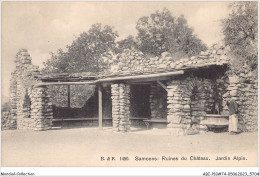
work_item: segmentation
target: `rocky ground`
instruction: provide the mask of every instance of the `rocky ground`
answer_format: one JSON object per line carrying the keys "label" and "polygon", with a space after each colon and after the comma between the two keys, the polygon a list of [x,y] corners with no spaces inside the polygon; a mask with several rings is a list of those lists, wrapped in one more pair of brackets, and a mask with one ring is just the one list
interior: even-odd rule
{"label": "rocky ground", "polygon": [[[257,139],[257,132],[253,133],[243,133],[236,135],[230,135],[227,133],[217,133],[209,132],[204,134],[181,136],[172,136],[168,135],[166,130],[158,129],[149,130],[134,128],[128,133],[114,133],[110,127],[106,127],[102,132],[96,128],[85,128],[63,129],[57,129],[46,131],[12,130],[2,131],[2,166],[119,166],[212,166],[257,166],[257,150],[258,146]],[[231,158],[231,160],[215,160],[218,156],[224,157],[226,156]],[[159,160],[136,160],[136,157],[140,158],[144,157],[153,158]],[[198,157],[208,158],[211,160],[193,160]],[[234,156],[245,158],[244,160],[233,160]],[[181,161],[182,156],[188,157],[186,161]],[[111,161],[111,157],[115,157],[115,161]],[[163,156],[167,159],[162,161]],[[103,156],[105,160],[101,160]]]}

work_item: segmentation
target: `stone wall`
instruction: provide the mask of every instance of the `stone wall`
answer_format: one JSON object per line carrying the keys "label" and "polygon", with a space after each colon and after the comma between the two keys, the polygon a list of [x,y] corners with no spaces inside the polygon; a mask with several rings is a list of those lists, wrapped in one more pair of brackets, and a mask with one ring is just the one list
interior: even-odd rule
{"label": "stone wall", "polygon": [[51,104],[47,106],[47,101],[46,88],[33,88],[34,85],[40,81],[38,79],[41,75],[38,67],[33,65],[31,62],[31,57],[26,49],[20,49],[16,55],[15,63],[16,67],[14,73],[13,71],[11,81],[10,88],[10,92],[11,114],[10,119],[17,121],[17,129],[26,129],[41,130],[45,130],[51,128],[51,119],[52,117],[49,112],[52,112]]}
{"label": "stone wall", "polygon": [[249,73],[245,75],[242,74],[238,76],[231,73],[232,72],[227,72],[223,77],[217,80],[217,86],[222,96],[222,114],[228,114],[228,112],[227,101],[231,98],[235,100],[237,102],[238,106],[239,129],[242,131],[257,131],[258,127],[257,128],[258,122],[258,83],[257,79],[253,75]]}
{"label": "stone wall", "polygon": [[227,115],[229,114],[227,105],[227,101],[232,97],[237,102],[239,110],[239,129],[243,131],[256,131],[257,127],[258,119],[257,115],[258,111],[257,100],[257,79],[251,75],[241,76],[231,75],[230,69],[225,71],[227,72],[217,74],[215,78],[206,78],[194,76],[185,76],[177,78],[167,83],[168,95],[168,113],[167,120],[169,121],[168,128],[172,128],[172,134],[178,135],[199,133],[207,131],[207,127],[204,125],[200,125],[200,121],[203,120],[206,114],[216,114]]}
{"label": "stone wall", "polygon": [[252,76],[240,76],[241,83],[240,88],[239,86],[240,90],[239,115],[241,120],[240,121],[243,126],[244,124],[244,127],[240,127],[245,131],[257,131],[258,129],[258,80],[251,75]]}
{"label": "stone wall", "polygon": [[[17,92],[17,85],[16,76],[18,76],[14,73],[16,72],[12,73],[12,76],[10,80],[9,98],[10,106],[10,119],[13,119],[16,123],[17,117],[17,96],[16,98]],[[15,126],[16,128],[16,124],[15,122]]]}
{"label": "stone wall", "polygon": [[[176,135],[192,134],[207,131],[206,125],[200,125],[200,121],[203,120],[206,114],[228,114],[228,109],[226,104],[229,95],[237,101],[239,108],[239,121],[242,126],[243,131],[256,131],[258,122],[257,117],[257,99],[258,95],[257,90],[257,78],[253,77],[251,73],[242,73],[237,76],[231,73],[228,67],[223,73],[221,68],[229,63],[229,59],[227,55],[228,47],[216,45],[208,50],[200,52],[200,55],[176,60],[173,55],[164,52],[160,57],[150,56],[144,56],[141,52],[133,50],[124,50],[124,52],[117,55],[112,55],[104,57],[103,62],[108,63],[110,69],[100,77],[128,75],[140,75],[148,73],[156,73],[161,72],[183,70],[185,75],[176,77],[166,83],[167,87],[167,120],[169,121],[168,128]],[[38,81],[41,75],[37,66],[32,65],[30,56],[26,50],[22,49],[17,53],[15,62],[16,66],[15,70],[12,74],[10,89],[11,116],[5,115],[4,122],[12,122],[12,127],[16,125],[18,129],[23,129],[46,130],[51,128],[53,115],[52,105],[46,87],[32,88]],[[130,85],[123,83],[113,83],[111,86],[112,114],[113,130],[123,132],[129,131],[130,127]],[[150,100],[151,118],[166,118],[166,112],[163,105],[164,101],[162,96],[164,91],[158,84],[151,84]],[[194,69],[202,71],[202,66],[213,66],[217,68],[211,75],[213,77],[207,77],[208,73],[200,75],[196,75]]]}
{"label": "stone wall", "polygon": [[168,82],[167,84],[168,96],[167,94],[168,112],[167,119],[169,123],[167,127],[171,129],[171,133],[175,135],[185,135],[198,133],[207,131],[207,127],[204,125],[200,125],[200,121],[205,119],[206,112],[212,110],[214,104],[213,83],[211,80],[194,76],[188,76],[184,77],[177,78]]}
{"label": "stone wall", "polygon": [[28,106],[25,105],[26,99],[26,97],[28,93],[28,88],[33,84],[35,80],[34,76],[39,75],[39,71],[37,66],[32,65],[31,60],[32,60],[26,49],[20,49],[16,55],[15,60],[15,66],[16,66],[15,70],[12,74],[12,76],[10,84],[10,96],[11,110],[11,114],[13,119],[17,120],[17,129],[23,129],[25,124],[24,121],[29,122],[25,119],[29,118],[28,110],[29,110]]}
{"label": "stone wall", "polygon": [[17,122],[16,119],[12,116],[10,112],[2,112],[1,115],[1,130],[7,130],[16,129],[17,125],[16,127]]}
{"label": "stone wall", "polygon": [[215,45],[205,51],[203,51],[197,56],[182,58],[181,59],[167,52],[162,53],[161,56],[145,56],[142,52],[132,49],[133,50],[126,49],[121,53],[114,55],[110,53],[103,57],[103,62],[107,65],[109,69],[104,73],[108,75],[124,74],[139,73],[143,73],[162,72],[168,70],[175,70],[182,69],[188,67],[193,67],[197,65],[205,64],[210,63],[216,63],[220,65],[224,63],[228,63],[229,59],[226,54],[230,49],[229,47],[225,47],[222,45]]}
{"label": "stone wall", "polygon": [[[179,134],[187,134],[197,132],[204,132],[208,129],[204,125],[200,125],[199,122],[204,118],[205,114],[217,114],[228,115],[228,108],[226,104],[229,94],[237,101],[239,108],[240,125],[242,126],[243,131],[253,131],[257,130],[257,78],[253,78],[247,73],[241,73],[235,81],[230,71],[229,65],[230,59],[228,55],[230,48],[220,45],[214,45],[214,46],[205,51],[201,51],[200,55],[176,60],[173,55],[166,52],[157,57],[151,56],[144,56],[141,52],[133,50],[125,50],[121,54],[107,56],[102,59],[109,64],[110,71],[106,74],[117,75],[130,75],[162,72],[183,69],[186,73],[186,69],[200,67],[203,65],[212,64],[216,64],[215,70],[211,72],[211,77],[206,76],[210,73],[205,73],[197,77],[195,82],[191,80],[192,76],[187,76],[168,82],[168,103],[168,112],[167,119],[171,121],[168,127],[177,126],[181,126],[184,131]],[[163,110],[158,109],[155,102],[152,99],[157,92],[159,92],[157,86],[153,85],[151,87],[150,105],[152,118],[163,118]],[[171,98],[173,93],[175,93],[176,99]]]}
{"label": "stone wall", "polygon": [[111,85],[111,89],[112,109],[112,115],[113,127],[113,131],[125,132],[130,130],[130,119],[129,121],[130,115],[130,86],[126,84],[121,83],[119,84],[113,84]]}
{"label": "stone wall", "polygon": [[34,130],[46,130],[51,129],[52,125],[53,114],[52,103],[50,102],[50,98],[47,94],[47,89],[46,85],[41,87],[34,88],[30,91],[29,95],[31,100],[31,118],[33,121],[32,125],[29,127],[32,128]]}

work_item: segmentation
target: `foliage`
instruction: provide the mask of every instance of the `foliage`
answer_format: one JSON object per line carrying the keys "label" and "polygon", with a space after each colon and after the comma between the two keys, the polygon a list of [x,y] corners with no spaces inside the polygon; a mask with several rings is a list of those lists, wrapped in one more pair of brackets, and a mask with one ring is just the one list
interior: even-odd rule
{"label": "foliage", "polygon": [[[94,95],[95,87],[96,86],[88,85],[71,85],[70,88],[70,107],[73,108],[78,108],[82,107],[89,98]],[[68,105],[68,86],[63,86],[49,86],[48,91],[49,96],[50,94],[50,99],[53,104],[58,107],[67,107]]]}
{"label": "foliage", "polygon": [[[100,59],[102,56],[111,51],[118,53],[122,52],[125,49],[130,49],[134,48],[140,50],[147,55],[159,55],[163,52],[167,51],[175,54],[175,56],[194,55],[206,48],[205,46],[193,33],[193,28],[188,27],[186,19],[182,16],[177,18],[172,16],[169,10],[165,9],[161,12],[157,12],[147,17],[140,18],[137,24],[138,35],[136,39],[132,36],[129,36],[125,39],[115,42],[118,35],[111,26],[103,26],[100,24],[95,24],[86,32],[81,33],[67,48],[66,52],[59,48],[57,54],[51,53],[51,57],[44,65],[43,73],[60,73],[67,72],[65,73],[84,72],[99,72],[104,70],[107,66]],[[81,100],[79,105],[82,105],[83,101],[88,99],[92,92],[90,87],[86,88],[84,87],[76,86],[71,89],[71,94],[75,96],[70,100]],[[53,95],[53,102],[61,105],[66,106],[67,88],[61,86],[57,88],[50,88],[51,95]]]}
{"label": "foliage", "polygon": [[11,103],[10,105],[9,97],[6,96],[2,94],[1,97],[1,112],[10,112],[11,108]]}
{"label": "foliage", "polygon": [[57,50],[57,55],[51,52],[51,57],[45,64],[44,62],[45,67],[42,71],[48,73],[51,72],[67,72],[71,73],[76,72],[100,72],[102,64],[99,58],[105,53],[111,49],[115,47],[115,40],[118,35],[116,31],[113,31],[113,28],[109,26],[104,26],[103,28],[101,24],[95,24],[86,32],[81,33],[80,36],[73,41],[72,44],[67,46],[67,52],[65,52],[61,49]]}
{"label": "foliage", "polygon": [[30,108],[31,104],[30,98],[28,94],[28,89],[26,89],[26,92],[24,96],[23,104],[23,108]]}
{"label": "foliage", "polygon": [[233,55],[234,61],[234,66],[233,70],[239,71],[242,69],[247,68],[252,71],[257,70],[257,58],[258,54],[257,49],[258,35],[257,37],[258,32],[257,7],[257,2],[251,2],[234,2],[230,4],[230,12],[227,18],[223,20],[223,31],[225,38],[224,38],[226,45],[230,46],[231,55]]}
{"label": "foliage", "polygon": [[158,55],[166,51],[172,53],[181,53],[189,56],[197,54],[202,50],[206,49],[206,47],[201,40],[196,37],[193,32],[193,29],[188,26],[187,21],[182,14],[180,17],[174,17],[168,9],[165,9],[161,12],[157,11],[149,16],[145,16],[140,18],[137,23],[138,36],[137,38],[140,45],[140,49],[142,52],[151,54]]}
{"label": "foliage", "polygon": [[125,49],[138,49],[138,45],[136,40],[135,39],[132,35],[130,35],[125,39],[121,40],[117,42],[117,47],[115,48],[115,52],[118,53],[122,52]]}
{"label": "foliage", "polygon": [[[88,72],[98,72],[103,70],[106,66],[99,60],[102,56],[102,55],[116,47],[115,39],[118,35],[116,31],[114,31],[112,27],[108,26],[104,26],[103,28],[101,24],[95,24],[86,32],[81,33],[78,38],[73,41],[72,44],[67,46],[67,50],[66,52],[61,49],[57,50],[57,54],[51,53],[51,57],[44,65],[43,73],[61,73],[65,72],[69,73]],[[94,87],[90,86],[78,86],[80,85],[71,87],[71,107],[81,107],[89,97],[93,95]],[[49,90],[50,95],[52,95],[52,101],[56,106],[67,107],[67,94],[68,92],[67,87],[59,86],[55,87],[50,87]]]}
{"label": "foliage", "polygon": [[1,112],[10,112],[11,108],[10,107],[10,103],[8,102],[6,102],[2,104],[1,107]]}
{"label": "foliage", "polygon": [[71,88],[71,107],[82,107],[89,98],[94,95],[95,91],[96,90],[94,85],[72,85]]}

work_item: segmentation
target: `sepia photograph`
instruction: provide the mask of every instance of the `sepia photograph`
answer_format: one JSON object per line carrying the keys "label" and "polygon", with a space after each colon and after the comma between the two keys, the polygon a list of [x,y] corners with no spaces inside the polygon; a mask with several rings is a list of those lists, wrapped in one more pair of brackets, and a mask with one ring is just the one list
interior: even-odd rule
{"label": "sepia photograph", "polygon": [[[149,2],[145,1],[111,2],[71,2],[33,1],[27,2],[8,1],[2,2],[1,75],[1,167],[8,167],[258,167],[258,1],[185,1]],[[258,176],[259,172],[252,172],[251,176]],[[22,174],[28,176],[34,174]]]}

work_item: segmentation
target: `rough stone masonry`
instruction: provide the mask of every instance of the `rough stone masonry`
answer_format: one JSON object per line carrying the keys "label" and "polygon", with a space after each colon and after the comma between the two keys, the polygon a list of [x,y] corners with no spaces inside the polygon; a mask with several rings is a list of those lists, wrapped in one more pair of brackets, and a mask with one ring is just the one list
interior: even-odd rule
{"label": "rough stone masonry", "polygon": [[112,84],[111,87],[112,108],[112,113],[113,129],[114,131],[125,132],[129,131],[130,129],[130,94],[129,96],[130,90],[130,86],[125,84]]}
{"label": "rough stone masonry", "polygon": [[41,82],[37,79],[41,75],[37,66],[32,65],[31,60],[32,60],[27,50],[25,49],[20,49],[16,55],[15,64],[16,68],[12,75],[10,87],[10,95],[11,113],[9,117],[10,121],[6,122],[12,122],[12,124],[9,123],[9,128],[25,129],[40,130],[45,130],[50,129],[52,124],[51,119],[53,118],[52,113],[52,105],[46,92],[46,87],[35,88],[33,87],[36,83]]}
{"label": "rough stone masonry", "polygon": [[[254,75],[248,70],[237,75],[230,71],[230,61],[227,53],[229,48],[220,45],[216,45],[200,53],[200,55],[177,60],[166,52],[159,57],[147,57],[139,51],[132,50],[128,50],[116,55],[111,54],[104,57],[102,62],[106,63],[108,67],[107,72],[102,73],[102,77],[126,76],[172,71],[193,69],[199,72],[201,66],[209,66],[213,63],[217,68],[211,76],[207,73],[198,74],[194,71],[187,72],[183,76],[173,77],[165,82],[166,90],[164,90],[157,84],[151,82],[150,102],[151,114],[151,118],[157,118],[166,119],[169,123],[167,127],[174,135],[188,135],[207,131],[207,126],[200,124],[201,120],[205,119],[205,114],[213,114],[216,105],[219,105],[219,113],[224,115],[228,113],[226,102],[229,95],[237,101],[239,108],[239,120],[242,126],[243,131],[256,131],[258,122],[257,115],[257,86],[258,82]],[[41,74],[36,66],[32,65],[30,56],[26,50],[22,49],[17,53],[15,62],[16,66],[15,70],[12,74],[10,93],[11,113],[2,113],[4,125],[5,129],[11,128],[41,130],[47,130],[51,128],[53,115],[52,104],[47,93],[47,87],[43,86],[35,88],[34,85],[40,82]],[[130,98],[131,92],[129,83],[119,82],[111,83],[112,115],[113,131],[126,132],[130,130]],[[161,93],[166,95],[167,109],[162,109],[162,100]]]}
{"label": "rough stone masonry", "polygon": [[[207,126],[200,124],[200,121],[205,119],[205,115],[214,113],[217,104],[219,108],[218,113],[224,115],[228,115],[227,98],[229,95],[236,100],[239,106],[239,121],[243,131],[257,131],[257,79],[249,72],[241,73],[240,75],[236,75],[230,71],[230,59],[227,54],[230,49],[226,46],[216,45],[200,53],[200,55],[178,60],[174,59],[167,51],[158,57],[147,57],[139,51],[133,50],[126,50],[122,53],[116,55],[110,54],[103,58],[103,62],[110,66],[105,74],[113,76],[146,74],[166,71],[179,70],[189,68],[198,68],[202,65],[213,64],[219,65],[219,67],[227,65],[227,68],[219,72],[216,69],[213,77],[209,78],[203,76],[194,76],[194,74],[186,74],[186,76],[172,79],[167,82],[167,120],[169,123],[167,127],[172,130],[172,134],[177,135],[183,135],[204,132],[208,130]],[[157,94],[164,95],[156,86],[157,85],[151,84],[150,102],[151,114],[151,118],[156,119],[164,119],[163,112],[159,107],[160,97],[155,98]],[[208,75],[210,73],[204,73],[204,75]]]}

